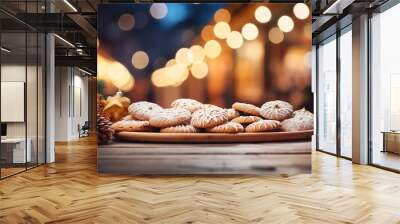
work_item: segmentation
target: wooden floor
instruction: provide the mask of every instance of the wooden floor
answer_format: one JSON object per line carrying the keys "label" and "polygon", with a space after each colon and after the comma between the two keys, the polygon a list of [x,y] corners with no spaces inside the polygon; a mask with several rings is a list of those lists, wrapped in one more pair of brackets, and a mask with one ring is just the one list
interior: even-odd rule
{"label": "wooden floor", "polygon": [[84,141],[57,145],[57,162],[51,165],[43,166],[4,180],[0,181],[0,223],[136,223],[165,223],[169,224],[190,223],[324,223],[366,223],[377,224],[400,223],[400,175],[372,167],[353,165],[348,161],[318,152],[313,152],[313,173],[309,175],[298,175],[290,177],[222,176],[135,177],[120,175],[99,175],[96,171],[96,149],[93,138],[88,138]]}

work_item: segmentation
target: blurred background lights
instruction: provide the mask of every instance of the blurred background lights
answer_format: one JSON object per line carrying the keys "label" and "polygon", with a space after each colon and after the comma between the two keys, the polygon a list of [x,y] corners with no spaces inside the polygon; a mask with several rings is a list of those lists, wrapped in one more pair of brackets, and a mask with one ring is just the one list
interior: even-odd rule
{"label": "blurred background lights", "polygon": [[132,57],[132,65],[137,69],[143,69],[147,66],[149,62],[149,58],[145,51],[138,51],[134,53]]}
{"label": "blurred background lights", "polygon": [[308,17],[310,13],[309,8],[306,4],[302,3],[297,3],[293,8],[293,12],[294,14],[297,18],[302,20],[308,18]]}
{"label": "blurred background lights", "polygon": [[259,6],[256,10],[254,15],[257,21],[261,23],[265,23],[269,22],[272,16],[271,11],[265,6]]}
{"label": "blurred background lights", "polygon": [[195,45],[191,47],[190,50],[192,54],[193,60],[194,62],[203,61],[205,57],[205,53],[203,48],[202,47],[198,45]]}
{"label": "blurred background lights", "polygon": [[227,42],[228,46],[234,49],[240,48],[243,44],[243,38],[240,32],[236,31],[234,31],[230,33],[227,38]]}
{"label": "blurred background lights", "polygon": [[217,58],[220,54],[222,49],[221,50],[221,46],[217,41],[213,40],[209,40],[204,46],[205,54],[208,58],[213,59]]}
{"label": "blurred background lights", "polygon": [[132,89],[134,85],[134,80],[132,75],[131,75],[126,67],[120,63],[116,61],[115,61],[110,64],[108,69],[107,80],[111,81],[113,85],[117,87],[119,89],[126,92]]}
{"label": "blurred background lights", "polygon": [[284,15],[285,16],[281,16],[278,21],[278,27],[284,32],[288,32],[292,31],[294,27],[294,23],[292,19],[288,16]]}
{"label": "blurred background lights", "polygon": [[153,18],[158,19],[162,19],[167,16],[168,12],[168,8],[166,4],[164,3],[153,3],[150,8],[150,13]]}
{"label": "blurred background lights", "polygon": [[229,11],[226,9],[222,8],[222,9],[217,10],[214,15],[214,19],[216,23],[217,22],[223,21],[229,23],[231,19],[231,15]]}
{"label": "blurred background lights", "polygon": [[275,27],[271,29],[268,34],[268,37],[271,42],[275,44],[278,44],[282,42],[284,38],[284,35],[282,31],[276,27]]}
{"label": "blurred background lights", "polygon": [[208,67],[206,63],[202,61],[198,62],[194,62],[190,69],[190,70],[193,76],[197,79],[202,79],[207,76],[208,72]]}
{"label": "blurred background lights", "polygon": [[224,22],[218,22],[214,27],[213,29],[215,36],[221,39],[225,39],[230,34],[231,30],[231,29],[228,23]]}
{"label": "blurred background lights", "polygon": [[118,23],[119,28],[124,31],[129,31],[134,28],[135,24],[135,20],[133,15],[129,13],[124,13],[126,14],[122,14],[119,18]]}
{"label": "blurred background lights", "polygon": [[247,40],[255,40],[258,36],[259,32],[257,26],[251,23],[248,23],[242,27],[242,33],[243,37]]}
{"label": "blurred background lights", "polygon": [[189,66],[193,61],[193,56],[191,51],[187,48],[182,48],[177,51],[175,58],[177,62],[182,64],[186,66]]}
{"label": "blurred background lights", "polygon": [[202,29],[201,34],[201,36],[204,41],[207,41],[213,38],[214,37],[213,34],[213,26],[209,25],[207,25]]}

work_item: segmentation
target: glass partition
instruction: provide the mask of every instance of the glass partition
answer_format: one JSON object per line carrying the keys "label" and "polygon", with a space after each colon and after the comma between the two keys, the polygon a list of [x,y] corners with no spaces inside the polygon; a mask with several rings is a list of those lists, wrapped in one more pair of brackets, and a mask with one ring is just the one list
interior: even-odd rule
{"label": "glass partition", "polygon": [[331,153],[336,153],[336,75],[336,42],[335,35],[324,43],[320,44],[318,48],[318,111],[318,136],[317,134],[318,142],[318,149],[324,151]]}
{"label": "glass partition", "polygon": [[340,37],[340,150],[341,156],[352,158],[352,37],[351,26],[349,26]]}
{"label": "glass partition", "polygon": [[370,157],[372,164],[400,171],[400,102],[398,98],[400,94],[400,66],[398,54],[400,50],[399,40],[400,34],[396,28],[400,19],[400,6],[399,4],[379,14],[374,15],[371,20],[372,38],[371,54],[372,60],[371,87],[370,112],[371,128],[370,132],[372,141]]}

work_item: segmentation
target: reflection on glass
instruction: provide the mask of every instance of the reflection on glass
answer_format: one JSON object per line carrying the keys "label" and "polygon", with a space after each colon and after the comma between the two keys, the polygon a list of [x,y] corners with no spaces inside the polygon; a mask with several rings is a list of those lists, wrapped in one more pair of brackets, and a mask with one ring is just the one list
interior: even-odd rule
{"label": "reflection on glass", "polygon": [[319,116],[318,123],[318,148],[321,150],[333,153],[336,153],[336,39],[329,42],[319,46],[318,51],[319,62],[318,77],[318,112]]}
{"label": "reflection on glass", "polygon": [[350,31],[343,34],[340,38],[340,96],[340,106],[341,138],[341,155],[351,158],[352,156],[352,32]]}
{"label": "reflection on glass", "polygon": [[372,19],[372,66],[372,78],[371,82],[372,88],[371,98],[372,144],[372,163],[400,171],[400,112],[398,95],[400,95],[400,64],[398,58],[398,53],[400,49],[398,42],[400,34],[397,30],[393,28],[398,26],[398,22],[400,19],[400,5],[397,5],[382,13],[375,15]]}

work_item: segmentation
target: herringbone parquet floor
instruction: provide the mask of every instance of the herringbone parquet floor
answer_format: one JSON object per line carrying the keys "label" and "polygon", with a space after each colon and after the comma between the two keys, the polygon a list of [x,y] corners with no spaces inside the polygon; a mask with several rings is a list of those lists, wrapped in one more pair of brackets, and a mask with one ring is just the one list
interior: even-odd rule
{"label": "herringbone parquet floor", "polygon": [[353,165],[348,161],[317,152],[313,153],[313,173],[309,175],[297,175],[289,178],[272,176],[264,177],[241,176],[237,177],[228,176],[142,177],[136,177],[113,175],[101,175],[96,173],[96,150],[93,138],[88,138],[83,141],[57,145],[57,163],[43,166],[19,175],[0,181],[0,223],[12,224],[17,223],[163,223],[171,224],[188,223],[308,223],[368,223],[375,224],[400,223],[400,175],[381,170],[373,167]]}

